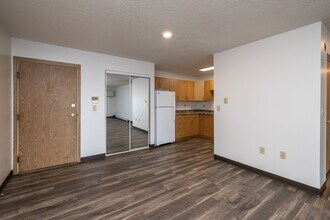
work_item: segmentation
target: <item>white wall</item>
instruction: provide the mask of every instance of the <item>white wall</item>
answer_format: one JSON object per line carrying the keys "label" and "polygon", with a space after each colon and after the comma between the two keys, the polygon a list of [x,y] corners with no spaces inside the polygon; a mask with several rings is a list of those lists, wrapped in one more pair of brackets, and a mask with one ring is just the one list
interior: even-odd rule
{"label": "white wall", "polygon": [[145,78],[136,78],[132,80],[132,116],[133,126],[141,129],[147,131],[149,130],[149,79]]}
{"label": "white wall", "polygon": [[[330,53],[329,46],[330,48],[330,34],[326,27],[322,23],[321,30],[321,107],[322,107],[325,115],[327,111],[326,106],[327,108],[327,70],[328,72],[327,65],[327,53]],[[320,181],[321,183],[326,181],[326,121],[326,117],[321,117],[321,127],[320,125],[321,132],[320,139],[321,143],[320,156],[320,176],[321,180]],[[328,44],[327,45],[327,51],[324,51],[324,43]],[[329,96],[328,99],[330,98]]]}
{"label": "white wall", "polygon": [[[274,174],[318,188],[323,184],[324,179],[320,174],[320,155],[321,143],[320,139],[321,109],[321,59],[320,52],[321,30],[320,22],[261,40],[223,52],[215,54],[214,58],[215,72],[214,76],[215,84],[215,106],[221,105],[221,112],[215,111],[215,154],[225,157]],[[282,161],[279,157],[281,151],[286,151],[287,159]],[[259,146],[263,146],[267,149],[265,155],[259,154]],[[226,96],[229,102],[227,105],[223,104],[223,100]]]}
{"label": "white wall", "polygon": [[[106,98],[105,85],[106,87],[105,74],[105,69],[138,74],[148,74],[151,78],[150,88],[153,95],[154,91],[154,78],[155,68],[153,63],[124,58],[74,49],[20,39],[12,38],[12,52],[13,56],[19,56],[70,63],[81,64],[81,156],[84,157],[98,154],[105,153],[106,149],[106,108],[105,104]],[[154,102],[151,98],[151,128],[150,143],[154,144]],[[98,96],[100,101],[98,105],[98,111],[92,111],[91,96]]]}
{"label": "white wall", "polygon": [[10,37],[4,28],[0,24],[0,185],[4,181],[7,176],[12,169],[12,135],[11,116],[12,115],[11,94],[11,41]]}
{"label": "white wall", "polygon": [[116,117],[124,120],[128,120],[131,121],[131,117],[130,110],[131,109],[130,104],[130,89],[128,84],[126,85],[120,86],[116,88],[115,93],[116,98],[115,113]]}

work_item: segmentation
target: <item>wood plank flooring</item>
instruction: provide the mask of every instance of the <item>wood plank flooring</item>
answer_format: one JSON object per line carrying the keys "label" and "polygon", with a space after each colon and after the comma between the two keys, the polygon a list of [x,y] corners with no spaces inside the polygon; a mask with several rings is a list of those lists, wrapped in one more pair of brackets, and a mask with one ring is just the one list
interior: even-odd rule
{"label": "wood plank flooring", "polygon": [[213,159],[213,142],[199,137],[170,145],[166,145],[158,148],[138,151],[109,157],[104,160],[81,164],[16,176],[11,179],[4,191],[5,195],[0,198],[0,219],[157,219],[251,219],[255,220],[266,219],[330,219],[330,212],[329,189],[320,197],[297,189],[286,184]]}

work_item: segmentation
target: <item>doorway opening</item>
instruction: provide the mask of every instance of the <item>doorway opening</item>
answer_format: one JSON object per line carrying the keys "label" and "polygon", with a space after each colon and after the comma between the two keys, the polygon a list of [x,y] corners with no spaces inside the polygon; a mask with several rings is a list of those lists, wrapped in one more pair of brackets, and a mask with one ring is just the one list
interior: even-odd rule
{"label": "doorway opening", "polygon": [[106,73],[106,151],[106,155],[112,155],[119,154],[142,149],[149,148],[150,121],[149,117],[150,113],[150,106],[149,102],[150,92],[149,90],[150,86],[150,78],[126,74]]}

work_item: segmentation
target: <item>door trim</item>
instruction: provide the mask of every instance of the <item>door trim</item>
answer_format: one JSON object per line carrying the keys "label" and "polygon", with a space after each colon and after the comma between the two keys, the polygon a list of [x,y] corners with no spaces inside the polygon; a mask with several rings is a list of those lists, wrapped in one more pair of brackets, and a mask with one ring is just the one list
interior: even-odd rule
{"label": "door trim", "polygon": [[[13,171],[14,175],[19,174],[19,169],[17,161],[18,153],[19,152],[18,147],[18,128],[17,123],[18,123],[17,119],[18,101],[18,90],[17,73],[18,61],[24,61],[40,63],[60,66],[71,67],[76,68],[77,72],[77,154],[76,163],[79,163],[81,160],[81,107],[81,65],[77,64],[67,63],[45,60],[29,58],[24,57],[14,56],[13,59],[13,116],[13,139],[14,137],[13,144]],[[51,168],[53,167],[48,167]]]}

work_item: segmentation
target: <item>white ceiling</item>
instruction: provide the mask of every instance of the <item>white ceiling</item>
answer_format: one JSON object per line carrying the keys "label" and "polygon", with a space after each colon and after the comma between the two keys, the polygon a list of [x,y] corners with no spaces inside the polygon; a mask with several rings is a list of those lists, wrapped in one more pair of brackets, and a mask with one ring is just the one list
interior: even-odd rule
{"label": "white ceiling", "polygon": [[[0,0],[0,20],[12,36],[20,38],[80,49],[98,52],[157,63],[155,69],[186,74],[198,74],[198,69],[212,65],[212,54],[221,51],[322,20],[326,20],[326,25],[330,29],[330,10],[330,0],[181,0],[141,0],[137,1],[129,0],[56,0],[49,1],[41,0]],[[162,38],[161,33],[165,30],[171,30],[174,34],[172,39],[166,40]]]}

